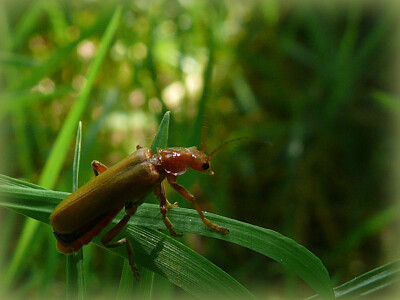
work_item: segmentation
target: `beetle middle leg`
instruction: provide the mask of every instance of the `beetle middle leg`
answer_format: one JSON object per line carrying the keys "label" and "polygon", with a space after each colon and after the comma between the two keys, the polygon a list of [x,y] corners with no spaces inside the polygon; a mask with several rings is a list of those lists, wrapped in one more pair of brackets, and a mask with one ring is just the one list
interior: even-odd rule
{"label": "beetle middle leg", "polygon": [[105,247],[110,248],[119,247],[117,246],[125,245],[127,250],[128,256],[128,261],[131,269],[136,280],[139,280],[140,275],[138,269],[137,269],[133,260],[133,255],[134,255],[132,247],[128,239],[125,237],[115,242],[111,242],[113,238],[117,236],[126,225],[131,217],[136,213],[138,207],[132,202],[126,202],[125,207],[126,215],[121,219],[117,225],[116,225],[105,234],[101,240],[102,243]]}
{"label": "beetle middle leg", "polygon": [[166,217],[167,211],[167,207],[170,206],[177,206],[177,203],[171,204],[168,201],[165,196],[165,192],[164,187],[162,182],[161,184],[154,189],[154,194],[156,195],[160,202],[160,211],[162,218],[163,221],[165,225],[169,231],[171,236],[177,237],[181,237],[182,235],[183,234],[178,233],[173,229],[173,225],[167,216]]}
{"label": "beetle middle leg", "polygon": [[102,173],[108,169],[107,166],[106,166],[100,162],[96,160],[93,160],[91,164],[94,172],[95,174],[95,176],[97,176],[101,173]]}
{"label": "beetle middle leg", "polygon": [[208,219],[205,217],[198,204],[196,201],[194,196],[182,186],[175,182],[177,177],[172,175],[167,175],[167,179],[170,185],[179,193],[186,199],[193,204],[204,224],[209,227],[217,231],[222,233],[226,233],[229,232],[229,229],[220,226],[213,223]]}

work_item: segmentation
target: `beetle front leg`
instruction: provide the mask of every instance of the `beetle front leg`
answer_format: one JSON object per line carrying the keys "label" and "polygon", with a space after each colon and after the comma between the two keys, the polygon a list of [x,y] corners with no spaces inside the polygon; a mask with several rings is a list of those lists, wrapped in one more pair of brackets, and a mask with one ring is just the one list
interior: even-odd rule
{"label": "beetle front leg", "polygon": [[106,166],[100,162],[96,160],[93,160],[91,164],[94,172],[95,174],[95,176],[97,176],[101,173],[102,173],[108,169],[107,166]]}
{"label": "beetle front leg", "polygon": [[117,246],[125,245],[127,250],[128,256],[128,261],[131,269],[136,280],[139,280],[140,275],[138,270],[133,260],[134,253],[131,245],[128,239],[125,237],[115,242],[111,242],[113,238],[117,236],[126,225],[131,217],[136,213],[137,207],[132,202],[128,202],[125,206],[126,215],[121,219],[117,225],[116,225],[105,234],[101,240],[102,243],[105,247],[110,248],[119,247]]}
{"label": "beetle front leg", "polygon": [[178,202],[176,202],[172,204],[167,200],[169,199],[166,199],[165,194],[165,187],[164,182],[165,181],[161,182],[161,192],[164,196],[166,203],[167,209],[173,207],[179,207]]}
{"label": "beetle front leg", "polygon": [[165,192],[162,184],[161,184],[154,189],[154,194],[156,195],[160,202],[160,211],[162,218],[163,221],[165,225],[169,231],[171,236],[176,237],[180,237],[184,235],[180,233],[179,234],[173,229],[173,225],[167,216],[166,217],[167,212],[167,208],[168,204],[172,206],[174,206],[173,205],[169,203],[165,196]]}
{"label": "beetle front leg", "polygon": [[217,231],[222,233],[226,233],[229,232],[229,229],[220,226],[213,223],[205,217],[198,204],[196,201],[194,196],[182,186],[175,182],[177,177],[172,175],[170,175],[166,177],[168,181],[171,186],[186,199],[193,204],[204,224],[209,227]]}

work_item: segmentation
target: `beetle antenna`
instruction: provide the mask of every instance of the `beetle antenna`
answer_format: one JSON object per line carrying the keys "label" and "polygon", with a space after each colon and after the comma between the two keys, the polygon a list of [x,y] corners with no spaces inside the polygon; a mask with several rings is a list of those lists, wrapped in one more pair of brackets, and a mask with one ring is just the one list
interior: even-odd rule
{"label": "beetle antenna", "polygon": [[220,150],[224,147],[233,142],[244,139],[249,139],[246,137],[240,137],[236,138],[229,140],[221,145],[211,152],[208,156],[208,160],[210,160],[212,157],[214,155]]}
{"label": "beetle antenna", "polygon": [[204,152],[205,152],[205,136],[206,138],[207,127],[205,126],[202,127],[202,132],[201,147],[201,151]]}

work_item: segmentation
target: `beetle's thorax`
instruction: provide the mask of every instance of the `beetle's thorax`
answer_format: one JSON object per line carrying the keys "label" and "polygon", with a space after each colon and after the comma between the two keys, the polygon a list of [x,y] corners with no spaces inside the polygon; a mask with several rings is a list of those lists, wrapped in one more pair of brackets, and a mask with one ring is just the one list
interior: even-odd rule
{"label": "beetle's thorax", "polygon": [[154,155],[149,161],[156,165],[159,172],[165,172],[176,176],[184,174],[189,168],[199,171],[204,171],[203,165],[208,162],[208,157],[204,153],[200,151],[195,147],[184,148],[178,147],[174,147],[172,148],[158,149],[157,154]]}

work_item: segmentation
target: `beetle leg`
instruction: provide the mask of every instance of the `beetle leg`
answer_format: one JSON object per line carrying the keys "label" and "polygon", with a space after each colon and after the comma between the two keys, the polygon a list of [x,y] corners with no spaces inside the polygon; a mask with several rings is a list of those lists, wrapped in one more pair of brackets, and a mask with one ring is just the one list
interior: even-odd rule
{"label": "beetle leg", "polygon": [[[173,204],[172,204],[168,201],[169,200],[165,198],[166,202],[167,209],[173,207],[179,207],[178,202],[176,202]],[[164,182],[161,182],[161,192],[165,197],[165,187]]]}
{"label": "beetle leg", "polygon": [[220,226],[213,223],[205,217],[198,204],[196,201],[194,196],[182,186],[175,182],[177,177],[172,175],[167,175],[167,179],[170,185],[179,193],[186,199],[193,204],[204,224],[209,227],[217,231],[222,233],[226,233],[229,232],[229,229]]}
{"label": "beetle leg", "polygon": [[94,172],[95,174],[95,176],[97,176],[101,173],[102,173],[107,170],[107,166],[106,166],[100,162],[96,160],[93,160],[91,164]]}
{"label": "beetle leg", "polygon": [[161,184],[154,189],[154,194],[156,195],[160,202],[160,211],[163,221],[165,225],[169,231],[171,236],[177,237],[181,237],[182,235],[180,232],[179,234],[173,229],[173,225],[167,216],[166,217],[167,211],[167,202],[169,203],[166,198],[164,190],[162,185]]}
{"label": "beetle leg", "polygon": [[125,207],[126,214],[119,222],[119,223],[112,228],[105,234],[101,240],[102,243],[105,247],[110,248],[119,247],[117,246],[125,245],[127,250],[128,256],[128,261],[131,269],[136,280],[139,280],[140,275],[138,269],[137,269],[133,260],[133,255],[134,255],[132,247],[128,239],[127,238],[123,238],[115,242],[111,242],[113,238],[117,236],[125,226],[131,217],[136,212],[137,208],[132,202],[128,202]]}

